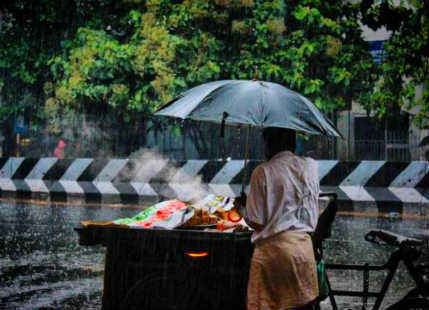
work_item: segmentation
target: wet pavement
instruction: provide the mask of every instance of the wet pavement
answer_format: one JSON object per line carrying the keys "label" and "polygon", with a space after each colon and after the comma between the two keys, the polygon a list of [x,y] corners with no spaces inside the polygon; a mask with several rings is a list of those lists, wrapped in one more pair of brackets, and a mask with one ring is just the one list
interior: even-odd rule
{"label": "wet pavement", "polygon": [[[103,280],[104,258],[104,248],[79,246],[78,237],[73,228],[82,220],[110,220],[115,218],[134,215],[138,210],[131,208],[103,207],[99,206],[68,206],[32,205],[9,202],[0,202],[0,309],[100,309]],[[361,263],[383,264],[395,248],[370,244],[362,238],[369,228],[381,228],[413,236],[416,231],[428,229],[428,218],[423,216],[414,216],[407,218],[399,218],[394,215],[390,217],[380,217],[362,214],[355,216],[351,214],[339,214],[335,222],[331,239],[325,241],[325,260],[329,263]],[[384,307],[403,296],[414,284],[402,265],[392,282]],[[351,289],[361,289],[363,281],[362,275],[356,272],[329,272],[330,279],[334,288]],[[361,309],[356,306],[360,299],[343,298],[338,300],[341,309]],[[381,284],[382,274],[371,275],[371,284]],[[330,309],[329,302],[322,304],[323,309]],[[371,287],[377,289],[377,285]]]}
{"label": "wet pavement", "polygon": [[104,247],[83,247],[78,245],[78,237],[73,229],[80,221],[85,219],[104,220],[135,214],[136,209],[123,209],[106,207],[84,207],[37,205],[28,205],[2,202],[0,206],[0,309],[100,309],[104,262]]}
{"label": "wet pavement", "polygon": [[[335,220],[331,238],[324,242],[324,255],[326,263],[345,264],[357,264],[382,265],[387,262],[391,254],[397,247],[386,245],[379,245],[368,242],[364,240],[365,233],[370,229],[384,229],[411,237],[423,237],[428,238],[429,222],[427,216],[411,216],[408,218],[401,218],[394,214],[384,217],[379,217],[371,215],[360,214],[357,216],[349,215],[345,216],[340,213]],[[381,309],[385,308],[389,305],[399,300],[410,290],[415,286],[404,265],[401,263],[395,275],[384,300],[382,304]],[[330,270],[328,274],[333,288],[339,290],[354,290],[361,291],[363,288],[363,271],[334,271]],[[336,297],[340,309],[362,309],[362,298],[352,297]],[[369,291],[379,291],[388,272],[370,272]],[[322,305],[323,310],[331,309],[329,301],[325,301]],[[420,260],[428,260],[428,254],[426,249]],[[370,298],[367,309],[370,309],[375,300]],[[429,246],[426,244],[425,249]]]}

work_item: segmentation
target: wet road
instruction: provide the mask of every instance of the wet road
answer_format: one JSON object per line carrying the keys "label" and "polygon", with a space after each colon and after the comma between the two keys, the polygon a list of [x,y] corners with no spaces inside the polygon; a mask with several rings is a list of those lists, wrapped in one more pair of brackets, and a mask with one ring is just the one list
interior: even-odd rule
{"label": "wet road", "polygon": [[[0,309],[100,309],[104,260],[104,249],[100,247],[83,247],[78,245],[78,237],[73,228],[82,220],[110,220],[115,218],[133,215],[137,213],[136,209],[101,207],[33,205],[5,202],[0,202]],[[409,235],[419,229],[428,229],[428,220],[424,217],[412,217],[407,219],[371,217],[360,213],[360,216],[338,215],[334,225],[332,238],[325,243],[325,257],[327,262],[344,263],[384,263],[392,251],[391,247],[373,245],[364,241],[363,237],[368,228],[382,228]],[[395,278],[388,295],[386,305],[402,296],[412,285],[410,278],[402,266]],[[362,287],[362,275],[350,272],[334,273],[330,272],[330,278],[335,288],[353,288],[357,289]],[[342,309],[356,309],[356,299],[340,299]],[[379,283],[382,275],[371,277],[371,282]],[[330,309],[329,303],[325,303],[322,309]]]}
{"label": "wet road", "polygon": [[104,265],[104,249],[100,247],[82,247],[78,245],[78,237],[73,228],[83,219],[105,220],[135,214],[137,210],[102,207],[45,206],[8,203],[3,202],[0,206],[0,309],[100,309],[101,301],[102,280]]}
{"label": "wet road", "polygon": [[[411,237],[422,237],[422,233],[426,236],[429,228],[427,216],[412,216],[403,219],[395,216],[398,214],[392,214],[392,217],[378,217],[370,215],[358,214],[354,216],[350,214],[346,215],[340,213],[335,220],[331,238],[325,241],[324,246],[325,250],[324,255],[326,263],[349,264],[360,264],[381,265],[387,262],[390,255],[396,248],[388,245],[378,245],[364,241],[364,236],[367,231],[372,228],[383,229]],[[394,277],[381,308],[382,309],[399,300],[414,286],[413,282],[403,264],[401,263]],[[363,290],[363,272],[353,271],[328,271],[328,275],[332,283],[331,284],[334,289],[347,290]],[[340,309],[356,309],[362,310],[362,298],[350,297],[337,297],[337,301]],[[370,272],[370,291],[379,291],[388,272]],[[331,309],[329,301],[324,301],[322,309]],[[368,306],[372,306],[374,299],[368,299]],[[429,258],[426,250],[424,256],[420,259],[425,259]]]}

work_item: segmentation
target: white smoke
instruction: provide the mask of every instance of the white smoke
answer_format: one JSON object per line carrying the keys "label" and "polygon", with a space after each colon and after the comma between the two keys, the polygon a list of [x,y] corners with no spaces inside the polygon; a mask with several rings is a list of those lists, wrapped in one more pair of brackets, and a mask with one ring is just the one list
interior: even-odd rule
{"label": "white smoke", "polygon": [[[201,175],[189,175],[182,169],[178,168],[170,161],[162,155],[157,150],[145,149],[141,149],[130,155],[129,159],[130,163],[126,171],[123,172],[120,178],[126,178],[141,182],[148,183],[151,181],[157,183],[159,187],[157,191],[164,198],[172,199],[175,198],[187,202],[194,202],[208,195],[207,185],[204,185]],[[156,180],[152,179],[157,176]]]}

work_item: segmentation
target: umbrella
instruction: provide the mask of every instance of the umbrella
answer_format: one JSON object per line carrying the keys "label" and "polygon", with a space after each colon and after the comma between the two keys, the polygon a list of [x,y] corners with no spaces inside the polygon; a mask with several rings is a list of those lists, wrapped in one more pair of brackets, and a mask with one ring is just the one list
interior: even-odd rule
{"label": "umbrella", "polygon": [[194,120],[214,122],[232,125],[248,124],[252,126],[289,128],[303,133],[333,136],[342,136],[333,124],[320,110],[307,99],[299,94],[279,84],[255,80],[251,81],[241,80],[225,80],[207,83],[193,88],[183,93],[157,111],[155,115]]}
{"label": "umbrella", "polygon": [[[221,123],[223,133],[224,125],[244,125],[263,127],[276,127],[292,129],[302,133],[332,136],[342,136],[333,124],[319,109],[303,96],[285,87],[276,83],[254,80],[221,80],[200,85],[183,93],[157,111],[154,115],[185,119]],[[245,162],[244,169],[246,169],[249,143],[249,130],[247,132]],[[246,173],[243,173],[243,190]]]}

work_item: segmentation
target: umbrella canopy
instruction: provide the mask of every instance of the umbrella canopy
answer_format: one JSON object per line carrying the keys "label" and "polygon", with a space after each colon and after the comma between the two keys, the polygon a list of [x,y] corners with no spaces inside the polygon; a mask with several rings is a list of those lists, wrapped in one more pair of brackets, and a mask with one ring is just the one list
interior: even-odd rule
{"label": "umbrella canopy", "polygon": [[299,94],[285,87],[275,83],[261,81],[231,80],[224,80],[203,84],[186,91],[156,112],[155,115],[220,123],[224,122],[230,125],[236,125],[245,124],[262,127],[276,127],[287,128],[310,134],[320,134],[330,136],[342,136],[333,124],[320,110],[307,99]]}

